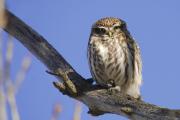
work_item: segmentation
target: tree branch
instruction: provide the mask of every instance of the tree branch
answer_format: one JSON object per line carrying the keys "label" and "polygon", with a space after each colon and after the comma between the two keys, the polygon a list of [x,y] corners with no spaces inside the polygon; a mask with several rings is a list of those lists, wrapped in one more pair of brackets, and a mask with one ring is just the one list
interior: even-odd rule
{"label": "tree branch", "polygon": [[121,115],[134,120],[145,120],[149,119],[156,120],[180,120],[180,110],[172,110],[167,108],[163,108],[147,103],[143,101],[134,99],[127,95],[124,95],[120,93],[110,93],[105,89],[99,87],[95,85],[92,85],[75,71],[67,61],[57,52],[55,48],[51,45],[40,35],[34,30],[17,17],[7,10],[6,12],[8,20],[7,25],[4,29],[6,31],[17,39],[43,63],[45,64],[50,71],[48,72],[54,75],[58,78],[59,82],[54,82],[55,87],[65,94],[69,96],[82,102],[88,106],[90,110],[89,112],[93,115],[100,115],[105,113],[109,113]]}

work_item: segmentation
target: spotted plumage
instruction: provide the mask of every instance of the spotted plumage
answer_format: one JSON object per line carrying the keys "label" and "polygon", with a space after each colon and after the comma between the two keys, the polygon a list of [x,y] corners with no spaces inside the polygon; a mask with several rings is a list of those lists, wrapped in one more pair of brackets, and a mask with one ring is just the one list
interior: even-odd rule
{"label": "spotted plumage", "polygon": [[118,18],[106,17],[108,18],[103,18],[99,20],[93,25],[98,26],[110,27],[117,23],[118,23],[122,24],[120,23],[124,21],[119,21],[119,19]]}
{"label": "spotted plumage", "polygon": [[140,87],[142,79],[142,75],[141,73],[142,69],[142,65],[141,60],[139,47],[138,46],[131,36],[126,27],[126,23],[122,20],[117,18],[108,17],[110,18],[104,18],[97,21],[97,22],[93,24],[90,37],[89,39],[88,48],[88,54],[89,64],[91,72],[93,78],[99,85],[106,86],[117,87],[124,93],[132,96],[136,98],[139,98],[140,94]]}

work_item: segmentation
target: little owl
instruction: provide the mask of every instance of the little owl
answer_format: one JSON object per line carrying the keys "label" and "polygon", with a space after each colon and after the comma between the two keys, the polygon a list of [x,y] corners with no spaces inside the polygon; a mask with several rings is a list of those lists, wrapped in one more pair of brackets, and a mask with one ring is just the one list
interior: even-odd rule
{"label": "little owl", "polygon": [[127,94],[135,98],[139,98],[140,96],[140,87],[142,80],[142,66],[140,52],[139,48],[137,44],[132,37],[127,29],[126,24],[123,20],[115,18],[109,17],[107,18],[103,18],[94,23],[92,27],[88,45],[88,54],[89,64],[92,76],[95,81],[101,86],[106,86],[109,88],[114,88],[119,90],[123,93]]}

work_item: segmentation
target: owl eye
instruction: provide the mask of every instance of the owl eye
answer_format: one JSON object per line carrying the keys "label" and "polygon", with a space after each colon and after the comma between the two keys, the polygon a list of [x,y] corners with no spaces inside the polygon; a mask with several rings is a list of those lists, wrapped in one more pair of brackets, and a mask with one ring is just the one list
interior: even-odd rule
{"label": "owl eye", "polygon": [[107,31],[103,28],[93,28],[94,33],[99,34],[105,34],[106,32]]}
{"label": "owl eye", "polygon": [[118,29],[122,30],[126,29],[126,23],[124,22],[122,23],[121,24],[121,25],[114,26],[114,30],[120,30]]}
{"label": "owl eye", "polygon": [[114,29],[115,30],[121,29],[121,26],[115,26]]}

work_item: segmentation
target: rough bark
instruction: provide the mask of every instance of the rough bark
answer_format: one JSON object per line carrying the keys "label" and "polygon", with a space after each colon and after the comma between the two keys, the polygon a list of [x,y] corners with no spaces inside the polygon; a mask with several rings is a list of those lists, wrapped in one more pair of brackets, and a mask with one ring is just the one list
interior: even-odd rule
{"label": "rough bark", "polygon": [[8,20],[7,25],[4,30],[13,36],[19,41],[30,51],[43,63],[46,65],[49,70],[48,74],[49,73],[54,75],[58,78],[59,82],[54,82],[54,85],[60,92],[80,101],[87,105],[90,109],[89,113],[93,115],[99,115],[107,113],[121,115],[133,120],[180,120],[180,110],[175,110],[164,108],[144,102],[144,101],[134,99],[129,96],[119,93],[110,93],[107,89],[99,87],[100,86],[93,85],[84,78],[78,74],[64,58],[59,54],[55,48],[47,42],[47,40],[40,35],[34,30],[17,17],[7,10],[6,12]]}

